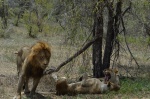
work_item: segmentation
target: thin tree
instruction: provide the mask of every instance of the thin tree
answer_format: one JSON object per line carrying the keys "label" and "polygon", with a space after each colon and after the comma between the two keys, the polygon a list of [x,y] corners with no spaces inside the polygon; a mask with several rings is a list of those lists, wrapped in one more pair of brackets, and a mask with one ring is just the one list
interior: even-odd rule
{"label": "thin tree", "polygon": [[7,24],[8,10],[8,5],[7,5],[5,0],[0,1],[2,2],[1,15],[2,20],[3,24],[3,27],[1,28],[6,29],[7,28]]}
{"label": "thin tree", "polygon": [[93,57],[92,55],[93,59],[92,61],[93,63],[93,76],[97,78],[102,77],[100,76],[104,76],[103,75],[102,69],[103,71],[102,62],[102,47],[103,31],[103,9],[104,5],[103,7],[104,3],[102,1],[101,3],[97,3],[97,5],[96,5],[94,10],[95,10],[94,14],[94,18],[93,31],[93,36],[94,38],[99,37],[99,38],[95,43],[94,41],[93,48]]}
{"label": "thin tree", "polygon": [[[110,63],[111,57],[113,50],[113,49],[116,44],[116,38],[119,32],[119,24],[120,26],[119,17],[120,17],[122,12],[121,11],[122,2],[123,1],[119,0],[116,5],[116,13],[115,10],[113,9],[115,9],[113,4],[115,3],[112,1],[105,0],[104,2],[100,2],[101,0],[97,3],[98,5],[96,7],[97,9],[94,16],[93,37],[100,37],[93,45],[93,76],[97,78],[105,76],[103,74],[103,70],[110,67]],[[103,7],[105,6],[103,6],[105,3],[107,10],[108,8],[108,22],[106,38],[106,42],[104,52],[104,57],[102,55],[102,49],[103,33],[103,16],[104,18],[103,11],[104,10]],[[117,46],[119,50],[119,43],[117,43],[118,46]],[[114,16],[114,11],[115,13],[115,15]],[[102,58],[102,56],[103,57],[103,61]]]}

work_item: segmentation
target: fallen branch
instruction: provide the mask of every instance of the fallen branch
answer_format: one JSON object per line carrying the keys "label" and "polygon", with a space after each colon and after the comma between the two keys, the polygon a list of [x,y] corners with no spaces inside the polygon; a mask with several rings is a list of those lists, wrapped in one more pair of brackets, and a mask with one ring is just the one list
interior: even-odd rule
{"label": "fallen branch", "polygon": [[72,56],[70,58],[63,62],[58,66],[56,67],[58,68],[52,67],[49,69],[44,71],[44,75],[50,74],[54,72],[58,72],[62,67],[71,61],[82,53],[94,43],[99,37],[95,38],[94,39],[90,41],[78,51]]}

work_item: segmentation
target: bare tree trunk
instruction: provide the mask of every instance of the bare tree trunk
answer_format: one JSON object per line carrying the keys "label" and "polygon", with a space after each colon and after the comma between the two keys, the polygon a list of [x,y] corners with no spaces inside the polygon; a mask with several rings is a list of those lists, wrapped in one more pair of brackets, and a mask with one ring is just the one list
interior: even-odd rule
{"label": "bare tree trunk", "polygon": [[110,66],[110,61],[113,50],[115,40],[119,32],[119,18],[121,14],[121,4],[122,4],[121,0],[117,2],[116,14],[114,18],[113,12],[114,14],[113,2],[112,2],[107,6],[109,14],[108,12],[108,23],[107,30],[106,43],[104,55],[103,61],[103,65],[104,69],[109,68]]}
{"label": "bare tree trunk", "polygon": [[102,5],[104,4],[100,4],[97,6],[98,8],[94,15],[94,19],[93,32],[93,36],[94,38],[99,37],[99,38],[95,43],[94,41],[93,48],[93,61],[92,59],[93,63],[93,76],[97,78],[102,77],[103,75],[102,59],[102,46],[103,30],[103,10]]}
{"label": "bare tree trunk", "polygon": [[18,26],[19,22],[19,21],[21,17],[24,12],[24,8],[21,8],[21,9],[18,14],[17,16],[17,20],[15,24],[15,26]]}
{"label": "bare tree trunk", "polygon": [[[114,9],[113,2],[109,2],[108,0],[105,0],[105,3],[107,6],[109,14],[108,15],[108,24],[107,28],[106,43],[104,55],[103,60],[102,62],[102,49],[103,31],[103,12],[104,2],[97,1],[99,2],[97,3],[94,9],[95,13],[94,14],[93,34],[93,41],[90,42],[78,52],[74,54],[74,55],[64,62],[57,67],[59,68],[53,69],[54,68],[45,71],[44,74],[51,74],[52,72],[56,72],[60,70],[61,66],[62,67],[69,62],[73,60],[72,59],[76,57],[80,54],[91,45],[93,44],[93,57],[92,61],[93,65],[93,76],[97,78],[102,77],[104,76],[103,71],[105,69],[110,67],[110,61],[113,50],[113,48],[115,44],[117,35],[118,35],[119,31],[121,13],[122,1],[120,0],[117,2],[117,6],[116,11],[114,16]],[[119,44],[118,42],[117,44]]]}
{"label": "bare tree trunk", "polygon": [[6,5],[4,0],[2,0],[2,15],[3,27],[5,30],[7,27],[7,22],[8,10],[8,6]]}
{"label": "bare tree trunk", "polygon": [[30,14],[29,17],[29,24],[30,24],[28,32],[29,32],[28,35],[29,33],[29,37],[36,38],[36,36],[32,34],[32,29],[33,31],[31,19],[31,13],[33,12],[28,13]]}
{"label": "bare tree trunk", "polygon": [[113,5],[112,2],[108,8],[108,24],[107,29],[106,42],[104,56],[103,61],[103,65],[105,68],[109,68],[110,64],[110,57],[112,53],[113,42],[114,36],[114,32],[113,25],[114,21],[113,14],[114,8],[113,10]]}

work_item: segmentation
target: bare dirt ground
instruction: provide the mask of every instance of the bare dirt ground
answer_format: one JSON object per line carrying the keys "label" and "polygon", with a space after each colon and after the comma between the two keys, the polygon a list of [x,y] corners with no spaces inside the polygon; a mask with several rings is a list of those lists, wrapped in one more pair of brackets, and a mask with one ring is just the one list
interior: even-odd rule
{"label": "bare dirt ground", "polygon": [[[55,41],[52,37],[48,36],[49,37],[38,37],[38,39],[33,39],[28,37],[27,34],[24,34],[24,31],[27,32],[24,30],[16,28],[14,28],[11,33],[10,38],[5,38],[7,39],[1,38],[0,39],[0,73],[0,99],[12,99],[15,94],[17,86],[18,79],[17,75],[16,62],[16,55],[13,53],[19,50],[22,46],[28,45],[32,46],[31,45],[40,40],[45,41],[47,41],[50,45],[55,45],[51,43],[56,43],[58,42],[53,42],[51,41]],[[37,90],[42,89],[41,92],[43,92],[43,90],[47,92],[52,91],[55,89],[53,84],[49,75],[44,77],[41,80],[41,82],[38,87]],[[59,61],[57,60],[53,60],[53,58],[51,58],[51,65],[53,65],[53,63],[60,63],[55,61]],[[55,56],[53,54],[52,57],[57,57],[57,53]],[[43,81],[45,85],[46,83],[46,86],[43,86]],[[55,46],[53,46],[53,48],[51,49],[55,49]],[[55,50],[52,50],[52,54],[53,52]],[[60,40],[57,41],[60,42]],[[16,33],[13,33],[14,32]]]}
{"label": "bare dirt ground", "polygon": [[[23,46],[27,45],[31,45],[40,40],[42,40],[47,41],[50,45],[51,43],[52,51],[52,55],[50,63],[50,66],[56,66],[58,65],[65,60],[73,53],[79,48],[71,47],[69,48],[68,49],[64,43],[64,40],[62,36],[59,34],[59,36],[51,34],[47,35],[48,36],[39,35],[37,39],[33,39],[28,37],[25,30],[23,28],[19,28],[19,30],[16,26],[12,31],[10,35],[10,38],[5,38],[7,39],[0,38],[0,99],[12,99],[14,96],[16,91],[18,79],[17,75],[16,62],[16,55],[13,53]],[[55,85],[54,80],[49,76],[51,75],[46,75],[48,76],[44,76],[41,80],[36,91],[38,92],[34,99],[71,99],[69,98],[76,99],[98,99],[103,96],[101,95],[87,95],[67,96],[56,96],[55,93]],[[111,96],[107,96],[107,94],[105,94],[105,98],[102,99],[145,99],[150,99],[150,92],[146,92],[144,93],[143,93],[139,96],[135,95],[131,93],[131,98],[126,94],[125,95],[116,93]],[[77,77],[78,73],[79,73],[78,70],[73,69],[71,68],[72,64],[70,64],[70,68],[63,72],[65,73],[62,74],[61,70],[59,75],[61,76],[65,75],[65,76],[74,78]],[[79,59],[76,63],[73,64],[78,65],[82,63],[82,60]],[[72,72],[71,76],[70,74],[67,74],[67,70],[68,70]],[[22,99],[27,99],[25,95],[23,95],[24,98]],[[81,72],[83,71],[80,67],[79,70]],[[72,71],[75,71],[74,74]]]}

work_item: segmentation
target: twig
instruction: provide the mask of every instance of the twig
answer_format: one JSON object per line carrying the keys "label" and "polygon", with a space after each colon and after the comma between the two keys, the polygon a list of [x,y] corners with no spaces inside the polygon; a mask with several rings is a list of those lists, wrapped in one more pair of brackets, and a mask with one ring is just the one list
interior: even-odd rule
{"label": "twig", "polygon": [[128,73],[132,78],[133,76],[132,75],[128,70],[128,69],[123,66],[120,65],[119,67],[125,68],[123,69],[127,72],[127,76],[128,78]]}
{"label": "twig", "polygon": [[100,37],[96,37],[98,38],[94,38],[94,39],[90,41],[78,51],[72,56],[65,61],[63,62],[59,65],[58,65],[56,69],[53,67],[49,69],[44,71],[44,75],[50,74],[54,72],[58,72],[62,67],[71,61],[78,56],[88,48]]}
{"label": "twig", "polygon": [[123,29],[125,40],[126,45],[129,52],[131,56],[134,60],[136,64],[138,67],[139,70],[140,66],[139,65],[132,53],[128,45],[126,38],[126,27],[125,29],[123,18],[121,16],[121,20]]}
{"label": "twig", "polygon": [[[150,30],[150,28],[147,23],[146,24],[143,20],[142,22],[142,18],[141,20],[138,15],[134,13],[132,12],[134,11],[130,11],[130,13],[136,17],[138,19],[139,23],[143,24],[145,28],[146,29]],[[150,33],[148,32],[146,32],[149,37],[150,35]]]}
{"label": "twig", "polygon": [[85,41],[82,45],[83,47],[85,44],[89,39],[92,34],[92,32],[91,32]]}
{"label": "twig", "polygon": [[150,57],[148,58],[146,59],[149,60],[150,58]]}
{"label": "twig", "polygon": [[124,15],[127,11],[131,9],[131,0],[129,6],[129,8],[128,6],[122,14],[123,17]]}

